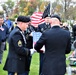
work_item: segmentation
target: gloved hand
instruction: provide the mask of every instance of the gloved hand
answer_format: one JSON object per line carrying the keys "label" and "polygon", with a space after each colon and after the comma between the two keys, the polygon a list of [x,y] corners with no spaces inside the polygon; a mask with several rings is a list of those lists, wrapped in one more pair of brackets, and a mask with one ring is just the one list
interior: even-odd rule
{"label": "gloved hand", "polygon": [[36,52],[38,52],[34,49],[30,49],[30,52],[31,56]]}

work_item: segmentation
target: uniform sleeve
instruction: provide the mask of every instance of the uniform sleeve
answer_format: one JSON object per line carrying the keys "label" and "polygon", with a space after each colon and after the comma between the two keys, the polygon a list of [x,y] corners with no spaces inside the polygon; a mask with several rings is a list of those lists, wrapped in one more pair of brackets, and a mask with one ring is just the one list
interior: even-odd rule
{"label": "uniform sleeve", "polygon": [[66,54],[70,53],[71,49],[71,40],[70,33],[69,33],[68,44],[67,42],[66,53],[65,51]]}
{"label": "uniform sleeve", "polygon": [[45,34],[43,33],[39,40],[37,42],[34,47],[37,51],[37,52],[41,52],[41,50],[40,50],[43,46],[45,44],[46,40]]}
{"label": "uniform sleeve", "polygon": [[2,42],[5,42],[7,39],[9,35],[9,31],[7,27],[4,25],[3,25],[5,30],[4,31],[5,34],[3,38],[2,37]]}
{"label": "uniform sleeve", "polygon": [[6,36],[6,40],[9,36],[9,29],[7,27]]}
{"label": "uniform sleeve", "polygon": [[21,35],[19,34],[17,34],[12,37],[12,42],[15,48],[17,54],[24,55],[28,55],[30,52],[31,51],[27,48],[25,46],[23,42],[23,39]]}
{"label": "uniform sleeve", "polygon": [[40,26],[41,25],[38,25],[37,30],[37,32],[41,32],[41,30],[39,29],[41,29]]}

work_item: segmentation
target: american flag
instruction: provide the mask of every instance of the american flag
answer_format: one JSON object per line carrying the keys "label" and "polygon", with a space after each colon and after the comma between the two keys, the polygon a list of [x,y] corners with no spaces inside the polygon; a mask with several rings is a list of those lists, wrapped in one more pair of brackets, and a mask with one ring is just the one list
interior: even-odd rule
{"label": "american flag", "polygon": [[31,16],[31,24],[36,27],[38,27],[38,25],[44,22],[44,18],[43,20],[42,17],[43,13],[41,12],[34,12]]}

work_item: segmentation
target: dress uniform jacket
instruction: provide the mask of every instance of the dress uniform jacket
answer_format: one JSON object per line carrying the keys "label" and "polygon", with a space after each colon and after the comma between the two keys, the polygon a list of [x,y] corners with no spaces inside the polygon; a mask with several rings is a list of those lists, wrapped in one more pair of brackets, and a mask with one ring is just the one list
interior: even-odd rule
{"label": "dress uniform jacket", "polygon": [[44,60],[42,71],[42,75],[64,75],[66,71],[66,62],[65,64],[66,60],[65,62],[66,57],[65,59],[65,54],[69,53],[71,50],[70,36],[70,32],[65,30],[64,30],[58,26],[55,26],[53,27],[49,30],[43,33],[42,35],[35,45],[35,49],[39,52],[40,52],[40,48],[44,45],[45,45],[45,49]]}
{"label": "dress uniform jacket", "polygon": [[32,49],[33,47],[33,38],[34,37],[30,36],[31,32],[35,31],[37,29],[33,26],[31,25],[30,24],[25,32],[24,32],[26,39],[27,45],[26,43],[27,48]]}
{"label": "dress uniform jacket", "polygon": [[46,30],[50,29],[51,28],[50,24],[46,25],[46,23],[43,23],[39,25],[38,26],[37,32],[38,31],[42,33]]}
{"label": "dress uniform jacket", "polygon": [[27,59],[30,53],[30,50],[26,48],[26,39],[23,37],[26,37],[22,35],[21,32],[22,32],[19,27],[17,27],[10,33],[8,41],[9,43],[9,52],[5,63],[4,70],[6,70],[10,72],[24,73],[24,72],[29,70],[28,65],[28,61],[27,60],[29,59]]}
{"label": "dress uniform jacket", "polygon": [[[38,26],[37,31],[42,33],[50,29],[51,27],[49,22],[47,25],[45,21],[44,23],[43,23],[39,25]],[[43,61],[44,54],[42,50],[42,53],[40,53],[40,64],[39,71],[39,75],[40,75],[42,71]]]}

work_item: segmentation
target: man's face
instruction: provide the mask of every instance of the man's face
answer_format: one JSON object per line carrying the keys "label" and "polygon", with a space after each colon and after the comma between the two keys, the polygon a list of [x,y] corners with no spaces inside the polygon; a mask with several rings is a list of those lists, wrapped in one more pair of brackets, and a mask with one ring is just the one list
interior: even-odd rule
{"label": "man's face", "polygon": [[0,27],[3,23],[3,18],[0,18]]}
{"label": "man's face", "polygon": [[8,20],[8,16],[6,16],[6,20]]}
{"label": "man's face", "polygon": [[28,27],[29,23],[29,22],[25,23],[22,23],[22,28],[24,32]]}
{"label": "man's face", "polygon": [[46,17],[45,20],[46,23],[50,23],[50,17]]}

